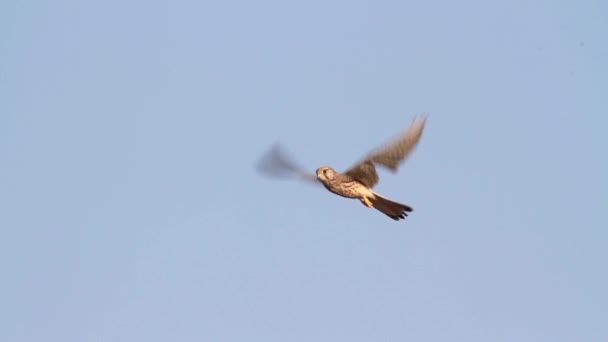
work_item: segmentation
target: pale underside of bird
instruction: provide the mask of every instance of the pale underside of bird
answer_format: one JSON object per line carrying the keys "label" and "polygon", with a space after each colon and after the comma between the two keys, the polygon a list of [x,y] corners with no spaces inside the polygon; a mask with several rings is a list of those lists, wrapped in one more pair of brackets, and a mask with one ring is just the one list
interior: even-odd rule
{"label": "pale underside of bird", "polygon": [[376,209],[395,220],[403,219],[413,210],[410,206],[390,200],[373,191],[374,186],[378,184],[379,177],[375,166],[382,166],[395,173],[415,148],[420,140],[426,121],[426,115],[415,118],[407,129],[388,143],[366,155],[362,160],[346,171],[341,173],[328,166],[319,167],[314,175],[307,172],[286,155],[278,144],[273,147],[258,164],[259,170],[265,174],[277,177],[296,177],[304,180],[322,184],[329,191],[340,196],[359,200],[367,207]]}

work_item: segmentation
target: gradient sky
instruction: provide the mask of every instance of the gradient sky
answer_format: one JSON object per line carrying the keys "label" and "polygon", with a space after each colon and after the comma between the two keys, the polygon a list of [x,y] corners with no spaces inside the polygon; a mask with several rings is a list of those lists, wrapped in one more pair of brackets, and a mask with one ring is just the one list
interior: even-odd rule
{"label": "gradient sky", "polygon": [[[607,153],[608,101],[608,3],[604,1],[250,1],[5,1],[0,7],[0,341],[508,341],[608,341],[608,221]],[[430,115],[419,147],[397,175],[382,171],[377,191],[416,208],[408,220],[396,222],[355,202],[298,182],[263,178],[253,165],[275,141],[283,142],[293,156],[312,171],[324,163],[345,170],[365,153],[401,131],[421,112]]]}

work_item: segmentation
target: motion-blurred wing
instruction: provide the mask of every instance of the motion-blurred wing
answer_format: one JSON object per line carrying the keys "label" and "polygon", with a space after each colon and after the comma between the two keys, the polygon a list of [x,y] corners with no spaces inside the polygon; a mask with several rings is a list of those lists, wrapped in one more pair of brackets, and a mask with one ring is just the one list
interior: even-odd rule
{"label": "motion-blurred wing", "polygon": [[378,164],[383,166],[394,172],[397,172],[399,166],[414,149],[417,145],[423,132],[426,120],[426,116],[421,116],[414,119],[413,123],[400,135],[390,142],[371,153],[361,162],[349,169],[346,174],[354,178],[369,187],[376,185],[379,180],[374,164]]}
{"label": "motion-blurred wing", "polygon": [[345,174],[353,178],[367,187],[371,188],[377,184],[379,180],[374,164],[369,160],[365,160],[345,172]]}
{"label": "motion-blurred wing", "polygon": [[271,148],[259,161],[257,166],[259,172],[267,176],[278,178],[297,178],[311,182],[318,183],[318,180],[316,176],[307,172],[289,157],[282,146],[277,143],[271,147]]}

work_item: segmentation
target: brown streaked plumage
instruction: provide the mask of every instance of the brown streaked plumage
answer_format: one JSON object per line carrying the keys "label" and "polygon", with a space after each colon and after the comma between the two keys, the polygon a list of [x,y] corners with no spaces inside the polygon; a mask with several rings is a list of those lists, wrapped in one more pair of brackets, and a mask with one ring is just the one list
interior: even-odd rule
{"label": "brown streaked plumage", "polygon": [[357,199],[367,207],[375,208],[395,220],[403,219],[413,210],[410,206],[392,201],[371,190],[380,181],[376,169],[376,165],[384,166],[393,172],[397,171],[399,166],[414,149],[420,140],[427,118],[423,116],[414,119],[413,123],[400,135],[382,147],[369,154],[358,163],[343,173],[339,173],[329,166],[320,167],[316,171],[316,177],[305,172],[293,162],[276,146],[271,151],[270,155],[259,164],[261,170],[276,176],[295,175],[307,180],[319,180],[328,191],[343,197]]}

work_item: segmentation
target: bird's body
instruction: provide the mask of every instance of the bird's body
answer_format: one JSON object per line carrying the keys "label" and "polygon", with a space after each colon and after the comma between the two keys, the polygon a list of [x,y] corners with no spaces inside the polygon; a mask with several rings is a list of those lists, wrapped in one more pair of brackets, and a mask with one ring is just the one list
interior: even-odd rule
{"label": "bird's body", "polygon": [[348,198],[352,198],[373,197],[374,192],[361,183],[357,181],[353,178],[347,175],[341,174],[329,167],[323,166],[316,170],[317,177],[327,190],[337,195]]}
{"label": "bird's body", "polygon": [[348,198],[359,199],[366,207],[375,208],[395,220],[404,219],[413,209],[407,205],[392,201],[380,195],[372,190],[379,180],[375,165],[381,165],[396,173],[399,166],[413,150],[416,146],[422,134],[426,119],[422,117],[415,120],[407,130],[393,141],[382,148],[368,155],[353,167],[342,173],[337,172],[333,168],[326,166],[321,167],[316,170],[316,177],[301,171],[299,167],[292,163],[275,151],[270,164],[263,165],[268,173],[279,174],[287,172],[297,174],[307,180],[313,180],[321,182],[326,189],[337,195]]}
{"label": "bird's body", "polygon": [[381,196],[365,185],[354,178],[346,174],[342,174],[327,166],[324,166],[317,169],[316,173],[319,181],[331,192],[337,195],[348,198],[359,199],[362,204],[370,208],[375,208],[395,220],[404,219],[413,209],[406,205],[391,201]]}

